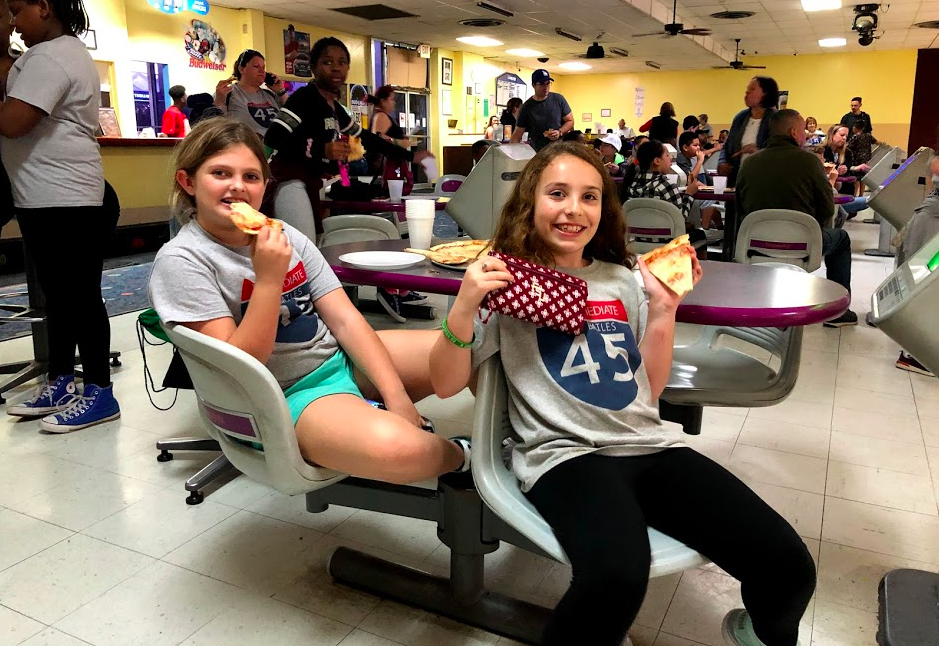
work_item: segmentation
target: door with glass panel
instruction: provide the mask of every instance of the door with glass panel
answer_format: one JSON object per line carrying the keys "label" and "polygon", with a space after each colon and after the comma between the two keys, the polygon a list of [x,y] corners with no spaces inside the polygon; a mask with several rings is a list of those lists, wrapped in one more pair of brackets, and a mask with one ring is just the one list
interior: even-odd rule
{"label": "door with glass panel", "polygon": [[[430,130],[429,93],[402,89],[395,92],[396,103],[395,107],[396,113],[393,117],[402,128],[411,141],[411,151],[416,152],[430,149]],[[421,165],[415,165],[411,168],[414,173],[416,183],[422,183],[428,181]]]}

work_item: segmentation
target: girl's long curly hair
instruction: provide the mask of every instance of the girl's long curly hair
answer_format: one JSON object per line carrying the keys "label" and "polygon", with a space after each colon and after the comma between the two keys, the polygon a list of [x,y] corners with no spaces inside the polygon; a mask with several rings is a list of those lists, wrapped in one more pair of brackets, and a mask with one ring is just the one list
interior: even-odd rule
{"label": "girl's long curly hair", "polygon": [[626,223],[614,183],[607,170],[592,151],[581,144],[569,142],[556,142],[544,148],[529,161],[516,181],[514,189],[504,206],[493,236],[493,248],[498,251],[549,267],[554,267],[554,250],[547,242],[538,236],[534,228],[534,216],[538,185],[546,168],[562,157],[569,156],[585,162],[596,170],[602,182],[601,219],[595,234],[583,250],[583,257],[623,265],[631,269],[635,263],[635,255],[627,249]]}

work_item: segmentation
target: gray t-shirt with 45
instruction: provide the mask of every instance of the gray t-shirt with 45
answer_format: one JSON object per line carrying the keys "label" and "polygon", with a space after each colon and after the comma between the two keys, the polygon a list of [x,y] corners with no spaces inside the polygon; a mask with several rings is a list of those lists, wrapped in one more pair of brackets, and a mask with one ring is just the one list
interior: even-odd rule
{"label": "gray t-shirt with 45", "polygon": [[529,135],[529,139],[536,151],[552,142],[542,134],[547,130],[560,129],[564,116],[571,113],[571,108],[563,95],[552,92],[542,101],[538,101],[531,97],[522,106],[517,121],[517,126],[525,128]]}
{"label": "gray t-shirt with 45", "polygon": [[[239,247],[227,245],[212,237],[193,219],[171,240],[161,248],[154,262],[149,284],[149,294],[152,305],[164,323],[200,322],[230,316],[239,325],[247,308],[256,280],[249,247]],[[279,321],[273,351],[266,365],[282,388],[286,389],[319,367],[337,352],[340,346],[315,310],[317,299],[342,286],[333,271],[311,241],[286,223],[284,229],[293,248],[293,255],[284,281]]]}
{"label": "gray t-shirt with 45", "polygon": [[476,319],[476,342],[473,349],[474,368],[499,351],[508,383],[510,422],[521,440],[512,451],[512,469],[527,492],[543,474],[566,460],[592,453],[613,456],[635,456],[653,453],[671,447],[683,446],[681,432],[662,425],[638,345],[646,325],[647,301],[630,269],[615,264],[594,261],[586,268],[559,270],[588,281],[588,305],[584,333],[577,337],[495,313],[486,325]]}
{"label": "gray t-shirt with 45", "polygon": [[272,91],[265,88],[250,93],[246,91],[239,85],[235,83],[226,101],[227,114],[249,126],[263,138],[281,107]]}

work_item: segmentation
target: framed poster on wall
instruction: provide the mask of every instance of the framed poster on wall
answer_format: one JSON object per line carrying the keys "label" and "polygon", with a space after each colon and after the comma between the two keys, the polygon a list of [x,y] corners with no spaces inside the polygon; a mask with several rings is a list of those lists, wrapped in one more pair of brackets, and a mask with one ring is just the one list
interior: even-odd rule
{"label": "framed poster on wall", "polygon": [[452,86],[453,74],[453,63],[452,59],[442,58],[442,84]]}

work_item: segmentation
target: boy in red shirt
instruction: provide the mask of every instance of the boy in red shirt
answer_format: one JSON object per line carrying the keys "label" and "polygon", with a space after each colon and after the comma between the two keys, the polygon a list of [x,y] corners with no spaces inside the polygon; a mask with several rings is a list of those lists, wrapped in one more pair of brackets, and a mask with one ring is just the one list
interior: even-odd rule
{"label": "boy in red shirt", "polygon": [[169,89],[169,94],[173,101],[173,105],[165,111],[162,121],[161,132],[162,136],[181,138],[185,136],[186,132],[186,117],[182,110],[186,103],[186,90],[184,86],[176,85]]}

